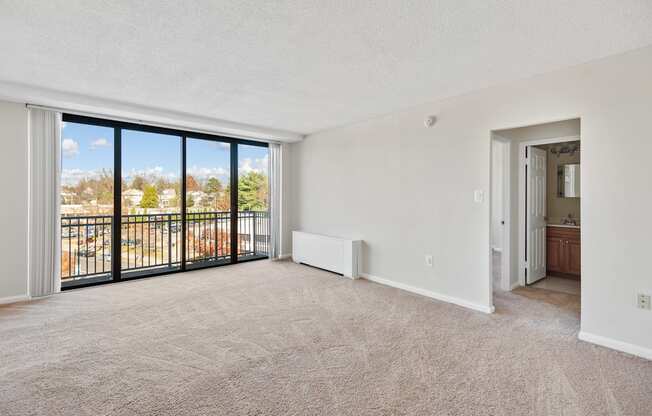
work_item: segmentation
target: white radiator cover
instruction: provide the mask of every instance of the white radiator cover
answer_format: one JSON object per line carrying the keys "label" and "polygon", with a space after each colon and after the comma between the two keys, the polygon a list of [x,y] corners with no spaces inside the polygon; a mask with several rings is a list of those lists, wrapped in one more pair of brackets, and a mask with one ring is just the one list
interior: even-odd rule
{"label": "white radiator cover", "polygon": [[298,231],[293,231],[292,253],[293,261],[335,272],[349,278],[355,279],[359,277],[361,240],[353,240],[320,235]]}

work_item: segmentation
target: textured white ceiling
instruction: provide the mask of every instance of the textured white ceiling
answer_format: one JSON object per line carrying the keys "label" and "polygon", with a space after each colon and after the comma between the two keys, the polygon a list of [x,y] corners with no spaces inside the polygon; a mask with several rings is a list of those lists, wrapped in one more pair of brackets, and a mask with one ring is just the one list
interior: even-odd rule
{"label": "textured white ceiling", "polygon": [[310,133],[514,79],[521,78],[652,44],[652,0],[460,0],[418,1],[376,0],[194,1],[0,0],[0,81],[15,82],[237,122],[304,133]]}

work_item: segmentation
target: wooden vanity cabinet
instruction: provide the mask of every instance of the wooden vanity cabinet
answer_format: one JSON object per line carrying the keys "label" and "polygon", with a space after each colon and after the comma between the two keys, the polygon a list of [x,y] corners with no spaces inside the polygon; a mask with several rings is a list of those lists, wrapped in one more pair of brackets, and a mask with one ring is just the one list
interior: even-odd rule
{"label": "wooden vanity cabinet", "polygon": [[546,248],[547,254],[547,272],[564,277],[579,279],[581,271],[581,255],[580,232],[580,228],[569,228],[548,226],[546,230],[547,234],[546,238],[547,242]]}

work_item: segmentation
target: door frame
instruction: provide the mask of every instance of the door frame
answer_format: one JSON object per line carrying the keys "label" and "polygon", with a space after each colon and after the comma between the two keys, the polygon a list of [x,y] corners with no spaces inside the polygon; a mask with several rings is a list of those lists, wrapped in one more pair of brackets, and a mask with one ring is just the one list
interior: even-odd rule
{"label": "door frame", "polygon": [[581,135],[574,135],[570,136],[565,136],[543,139],[538,139],[519,141],[518,156],[519,154],[518,179],[518,199],[519,207],[518,211],[519,215],[518,224],[518,284],[521,286],[526,286],[525,271],[527,267],[526,256],[526,238],[527,233],[526,226],[526,215],[525,204],[527,196],[526,193],[526,177],[525,173],[526,153],[526,148],[530,146],[568,142],[581,140]]}
{"label": "door frame", "polygon": [[[512,141],[496,134],[492,134],[491,141],[492,144],[490,152],[490,187],[494,179],[493,164],[493,141],[503,143],[503,170],[502,215],[504,223],[501,246],[501,271],[500,286],[501,290],[506,291],[512,290],[510,286],[511,274],[511,194],[510,190],[511,172],[511,149]],[[493,250],[492,243],[493,239],[490,230],[490,242],[489,246],[490,254],[490,271],[492,290],[493,293]],[[490,199],[490,226],[493,218],[492,203],[493,195]]]}

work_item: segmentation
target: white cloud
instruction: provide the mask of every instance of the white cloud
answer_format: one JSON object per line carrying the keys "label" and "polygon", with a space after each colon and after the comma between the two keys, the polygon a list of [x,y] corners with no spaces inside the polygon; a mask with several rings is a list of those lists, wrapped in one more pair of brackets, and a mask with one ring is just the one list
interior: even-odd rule
{"label": "white cloud", "polygon": [[61,176],[61,181],[63,185],[76,185],[80,180],[85,179],[96,179],[100,178],[103,172],[101,169],[99,170],[86,171],[84,170],[73,168],[75,169],[62,169]]}
{"label": "white cloud", "polygon": [[65,158],[73,158],[79,154],[79,143],[72,139],[64,138],[62,142],[61,149],[62,153]]}
{"label": "white cloud", "polygon": [[126,177],[127,179],[131,179],[137,176],[144,177],[151,180],[161,178],[172,180],[178,178],[179,173],[175,172],[166,172],[163,167],[159,166],[156,166],[143,169],[131,169]]}
{"label": "white cloud", "polygon": [[107,139],[103,138],[97,138],[91,143],[90,148],[91,150],[95,150],[101,148],[106,148],[111,146],[111,145]]}
{"label": "white cloud", "polygon": [[260,173],[267,174],[268,168],[268,155],[266,155],[262,158],[258,158],[254,159],[249,158],[245,158],[240,161],[239,168],[239,173],[244,174],[251,172],[255,172]]}
{"label": "white cloud", "polygon": [[198,179],[207,179],[211,177],[219,178],[220,177],[228,176],[229,172],[225,168],[221,167],[213,168],[199,167],[194,165],[188,169],[187,173]]}

